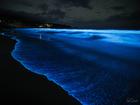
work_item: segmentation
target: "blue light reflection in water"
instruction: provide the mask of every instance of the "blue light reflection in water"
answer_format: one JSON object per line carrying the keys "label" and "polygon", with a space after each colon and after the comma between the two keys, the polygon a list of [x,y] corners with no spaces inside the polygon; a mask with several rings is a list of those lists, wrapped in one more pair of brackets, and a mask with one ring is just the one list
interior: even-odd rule
{"label": "blue light reflection in water", "polygon": [[11,55],[28,69],[33,72],[44,75],[50,80],[61,86],[65,90],[71,95],[81,102],[84,105],[118,105],[125,104],[127,98],[132,96],[135,97],[139,96],[140,92],[139,88],[140,76],[140,31],[130,30],[131,31],[125,30],[94,30],[72,29],[48,29],[40,28],[42,29],[32,28],[23,28],[19,29],[14,29],[17,31],[14,35],[14,39],[18,41],[14,50]]}

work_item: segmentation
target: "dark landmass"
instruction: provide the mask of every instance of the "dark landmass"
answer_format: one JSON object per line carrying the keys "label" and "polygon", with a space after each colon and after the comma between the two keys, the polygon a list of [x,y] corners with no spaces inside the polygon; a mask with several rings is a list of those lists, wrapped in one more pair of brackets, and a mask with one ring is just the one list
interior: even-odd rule
{"label": "dark landmass", "polygon": [[37,22],[31,23],[27,21],[23,21],[15,20],[11,19],[13,20],[6,18],[2,19],[4,18],[0,18],[0,28],[71,28],[73,27],[68,25],[62,24],[60,24],[48,22]]}
{"label": "dark landmass", "polygon": [[[56,23],[49,21],[41,21],[33,19],[28,18],[30,17],[21,16],[19,13],[19,15],[15,15],[14,13],[7,14],[9,15],[2,14],[2,12],[0,12],[0,28],[72,28],[72,26],[65,24]],[[7,13],[6,10],[5,13]]]}
{"label": "dark landmass", "polygon": [[12,51],[16,42],[3,36],[0,36],[0,71],[1,69],[0,76],[0,105],[6,105],[10,103],[12,105],[22,105],[20,104],[27,105],[81,105],[78,101],[71,96],[68,95],[66,91],[63,90],[63,89],[47,79],[45,76],[38,75],[27,70],[19,63],[13,59],[11,55],[11,51]]}

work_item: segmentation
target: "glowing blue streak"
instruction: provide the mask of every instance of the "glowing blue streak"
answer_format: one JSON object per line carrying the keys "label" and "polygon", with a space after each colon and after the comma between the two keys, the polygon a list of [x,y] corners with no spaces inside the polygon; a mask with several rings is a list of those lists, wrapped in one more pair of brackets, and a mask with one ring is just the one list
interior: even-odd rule
{"label": "glowing blue streak", "polygon": [[41,31],[54,32],[92,32],[107,33],[116,33],[114,34],[119,33],[124,34],[122,33],[126,34],[128,33],[133,34],[137,34],[135,33],[140,34],[140,30],[111,30],[107,29],[109,30],[104,30],[90,29],[58,29],[44,28],[18,28],[14,30],[25,30],[37,32]]}
{"label": "glowing blue streak", "polygon": [[[102,39],[105,41],[117,43],[129,44],[134,46],[138,46],[139,48],[140,44],[140,30],[104,30],[82,29],[58,29],[42,28],[18,28],[14,30],[29,34],[34,34],[32,35],[28,35],[29,37],[32,36],[30,37],[35,37],[41,34],[43,36],[41,37],[45,36],[50,35],[49,37],[56,37],[63,38],[59,36],[61,36],[65,37],[78,38],[89,38],[93,36],[94,38],[95,34],[97,36],[105,37],[105,39]],[[48,32],[52,32],[53,34],[52,36],[51,33]],[[45,38],[40,38],[44,40],[45,40]]]}

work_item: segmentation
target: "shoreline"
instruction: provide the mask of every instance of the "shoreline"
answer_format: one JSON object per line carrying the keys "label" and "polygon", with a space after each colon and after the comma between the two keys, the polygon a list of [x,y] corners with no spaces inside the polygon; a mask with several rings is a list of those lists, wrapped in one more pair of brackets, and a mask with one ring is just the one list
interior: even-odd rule
{"label": "shoreline", "polygon": [[4,101],[5,105],[7,102],[11,104],[22,104],[49,105],[81,105],[81,103],[71,96],[64,90],[59,86],[51,81],[48,80],[47,77],[46,77],[42,75],[36,74],[28,70],[18,62],[11,56],[11,52],[13,49],[16,42],[17,41],[15,41],[4,36],[0,36],[0,53],[1,59],[0,63],[1,73],[0,80],[1,85],[0,96],[2,101],[0,102],[3,103]]}

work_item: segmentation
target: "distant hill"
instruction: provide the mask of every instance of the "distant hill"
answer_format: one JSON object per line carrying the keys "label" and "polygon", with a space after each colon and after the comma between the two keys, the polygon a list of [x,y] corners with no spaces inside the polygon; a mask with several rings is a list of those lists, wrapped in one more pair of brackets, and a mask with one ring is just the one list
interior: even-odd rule
{"label": "distant hill", "polygon": [[52,23],[48,22],[43,22],[45,23],[41,22],[30,22],[17,20],[13,19],[1,18],[0,21],[0,27],[9,28],[21,28],[26,27],[41,28],[72,28],[72,26],[61,24]]}

